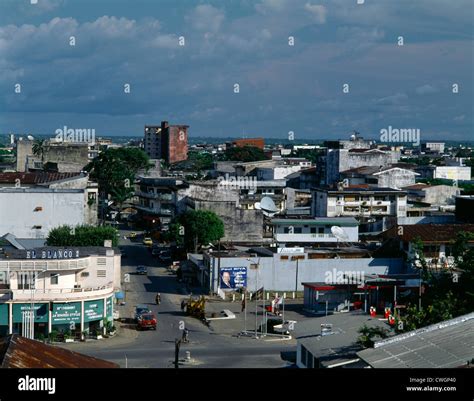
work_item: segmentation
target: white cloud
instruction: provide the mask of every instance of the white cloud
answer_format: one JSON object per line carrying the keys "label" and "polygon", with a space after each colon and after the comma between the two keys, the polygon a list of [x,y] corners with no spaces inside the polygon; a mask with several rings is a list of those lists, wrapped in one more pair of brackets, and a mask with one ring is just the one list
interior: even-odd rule
{"label": "white cloud", "polygon": [[416,88],[416,93],[420,95],[431,94],[438,92],[438,89],[435,87],[428,84]]}
{"label": "white cloud", "polygon": [[396,94],[378,99],[376,101],[377,104],[390,105],[397,105],[406,101],[407,101],[408,97],[405,93],[396,93]]}
{"label": "white cloud", "polygon": [[206,4],[198,6],[191,12],[185,16],[185,20],[191,24],[193,28],[199,31],[206,32],[210,32],[214,33],[220,30],[221,25],[225,18],[225,15],[223,11],[211,5]]}
{"label": "white cloud", "polygon": [[304,7],[306,11],[308,11],[313,19],[318,23],[323,25],[326,21],[327,9],[322,5],[315,5],[308,3],[306,3]]}

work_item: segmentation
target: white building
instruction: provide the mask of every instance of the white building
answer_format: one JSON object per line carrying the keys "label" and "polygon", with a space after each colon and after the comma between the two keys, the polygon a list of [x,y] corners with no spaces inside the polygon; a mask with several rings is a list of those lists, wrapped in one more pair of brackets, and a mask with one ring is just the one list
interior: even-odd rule
{"label": "white building", "polygon": [[97,220],[97,204],[92,202],[89,191],[85,189],[39,188],[9,187],[0,189],[0,236],[9,233],[21,238],[46,238],[50,230],[64,224],[73,226],[85,224],[94,224]]}
{"label": "white building", "polygon": [[31,311],[34,304],[35,316],[35,334],[41,334],[45,336],[52,331],[70,331],[72,335],[77,335],[85,331],[92,332],[101,328],[104,319],[111,321],[113,316],[113,305],[114,293],[120,289],[121,271],[121,255],[115,248],[89,247],[61,248],[55,247],[16,250],[12,247],[4,247],[0,257],[0,331],[3,335],[22,332],[23,312]]}
{"label": "white building", "polygon": [[427,142],[423,148],[428,151],[443,154],[445,150],[445,143],[443,142]]}
{"label": "white building", "polygon": [[312,198],[313,216],[318,217],[385,217],[387,216],[406,217],[407,200],[407,196],[406,192],[387,188],[342,188],[339,190],[314,189]]}
{"label": "white building", "polygon": [[358,242],[358,223],[356,219],[352,217],[340,218],[327,218],[322,217],[314,219],[272,219],[274,237],[275,241],[281,245],[299,243],[324,243],[329,242],[334,243],[339,241],[331,231],[331,227],[336,226],[341,227],[347,235],[347,239],[343,242]]}
{"label": "white building", "polygon": [[436,166],[434,173],[434,178],[443,179],[448,179],[458,181],[463,180],[467,180],[467,181],[471,180],[471,167],[455,166]]}

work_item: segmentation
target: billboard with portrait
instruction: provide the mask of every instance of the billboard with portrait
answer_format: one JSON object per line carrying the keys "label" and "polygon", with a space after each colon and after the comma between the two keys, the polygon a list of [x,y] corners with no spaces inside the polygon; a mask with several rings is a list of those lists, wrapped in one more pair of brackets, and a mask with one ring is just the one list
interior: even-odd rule
{"label": "billboard with portrait", "polygon": [[247,271],[246,267],[226,267],[224,268],[220,268],[220,277],[219,288],[223,290],[233,290],[241,288],[246,287],[247,283]]}

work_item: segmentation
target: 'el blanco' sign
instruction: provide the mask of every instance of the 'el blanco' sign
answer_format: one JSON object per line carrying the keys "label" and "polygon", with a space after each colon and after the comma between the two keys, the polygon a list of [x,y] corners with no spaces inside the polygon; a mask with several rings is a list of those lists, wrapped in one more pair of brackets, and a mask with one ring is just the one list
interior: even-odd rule
{"label": "'el blanco' sign", "polygon": [[79,258],[79,250],[65,249],[59,249],[57,250],[42,250],[44,251],[28,250],[26,252],[26,259],[64,259]]}

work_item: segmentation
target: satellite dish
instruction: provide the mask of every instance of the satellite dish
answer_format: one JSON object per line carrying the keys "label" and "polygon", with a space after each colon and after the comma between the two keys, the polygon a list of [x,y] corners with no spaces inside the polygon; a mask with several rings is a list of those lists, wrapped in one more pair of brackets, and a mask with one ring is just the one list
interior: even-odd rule
{"label": "satellite dish", "polygon": [[269,197],[268,198],[267,196],[262,198],[260,202],[255,203],[255,208],[258,209],[262,210],[263,214],[267,216],[271,217],[278,212],[278,210],[275,205],[274,201]]}
{"label": "satellite dish", "polygon": [[335,236],[339,244],[339,241],[347,242],[349,238],[347,234],[341,227],[337,226],[332,226],[331,229],[332,234]]}
{"label": "satellite dish", "polygon": [[27,139],[31,141],[35,139],[34,138],[32,135],[28,135],[27,138]]}

